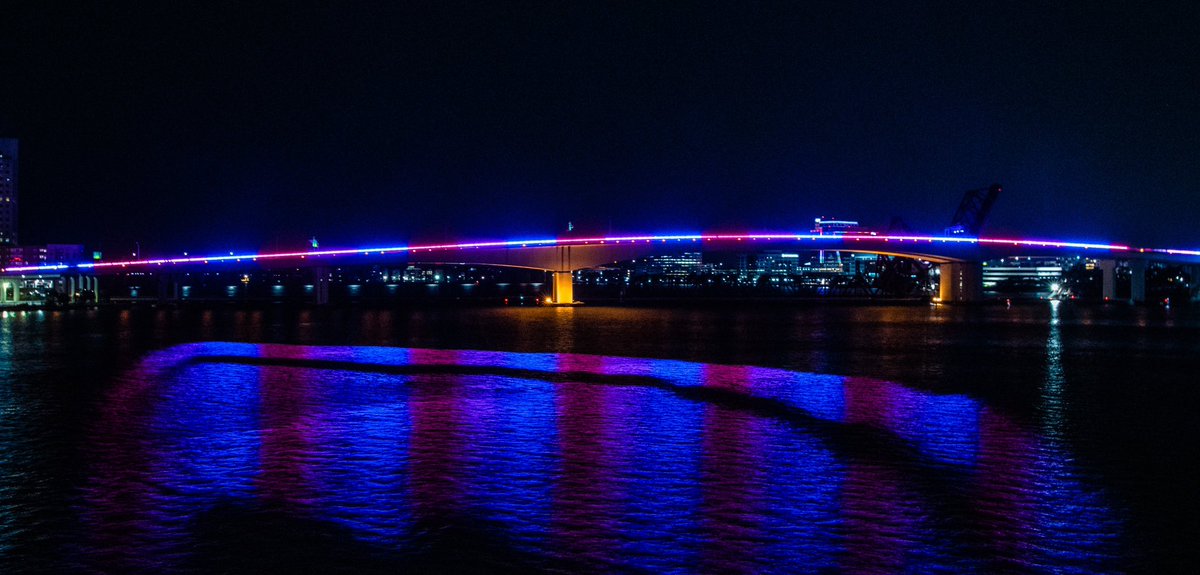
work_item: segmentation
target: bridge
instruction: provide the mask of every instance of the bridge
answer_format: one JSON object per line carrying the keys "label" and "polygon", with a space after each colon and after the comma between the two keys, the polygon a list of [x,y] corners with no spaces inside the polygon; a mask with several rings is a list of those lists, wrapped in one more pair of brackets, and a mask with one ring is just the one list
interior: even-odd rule
{"label": "bridge", "polygon": [[550,302],[561,305],[574,304],[574,271],[656,255],[692,251],[818,250],[885,255],[919,260],[939,267],[939,300],[946,302],[970,302],[982,299],[982,265],[985,261],[1014,256],[1082,256],[1095,260],[1103,275],[1103,296],[1115,300],[1115,276],[1119,261],[1132,268],[1131,300],[1145,301],[1147,265],[1156,262],[1191,266],[1193,278],[1200,277],[1200,250],[1131,247],[1127,245],[1052,240],[876,233],[835,235],[771,233],[725,234],[657,234],[474,242],[297,251],[245,253],[9,267],[0,271],[0,304],[20,302],[19,282],[34,278],[59,278],[70,296],[84,290],[98,295],[102,276],[133,272],[155,274],[170,284],[172,276],[195,271],[246,271],[290,267],[312,270],[316,304],[329,303],[330,266],[360,264],[433,263],[507,266],[547,271],[553,275]]}

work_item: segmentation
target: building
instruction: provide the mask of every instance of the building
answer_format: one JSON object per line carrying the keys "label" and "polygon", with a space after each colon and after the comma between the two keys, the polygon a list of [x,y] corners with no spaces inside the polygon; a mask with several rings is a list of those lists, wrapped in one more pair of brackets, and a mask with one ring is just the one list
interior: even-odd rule
{"label": "building", "polygon": [[1044,295],[1056,291],[1054,286],[1060,283],[1064,271],[1071,263],[1068,259],[1055,257],[1013,257],[983,263],[982,284],[985,291],[1001,295]]}
{"label": "building", "polygon": [[16,139],[0,138],[0,245],[17,245],[18,213],[18,143]]}
{"label": "building", "polygon": [[9,245],[0,245],[0,259],[5,265],[20,266],[58,264],[76,264],[84,262],[84,246],[80,244],[48,244],[46,245],[29,245],[25,246]]}
{"label": "building", "polygon": [[18,140],[14,139],[0,138],[0,267],[58,264],[77,264],[85,261],[84,247],[79,244],[20,245],[18,241]]}
{"label": "building", "polygon": [[691,274],[698,273],[703,270],[703,260],[701,252],[685,252],[681,254],[652,255],[642,259],[633,261],[633,272],[640,275],[661,275],[678,279],[684,278]]}
{"label": "building", "polygon": [[819,217],[814,219],[814,226],[810,233],[821,235],[875,235],[875,232],[861,226],[858,221],[849,220],[830,219]]}

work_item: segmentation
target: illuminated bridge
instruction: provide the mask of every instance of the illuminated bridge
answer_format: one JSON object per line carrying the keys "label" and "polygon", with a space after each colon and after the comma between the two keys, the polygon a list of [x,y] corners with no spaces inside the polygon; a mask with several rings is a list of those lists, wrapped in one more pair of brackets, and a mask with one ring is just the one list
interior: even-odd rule
{"label": "illuminated bridge", "polygon": [[982,264],[986,261],[1015,256],[1082,256],[1095,260],[1103,275],[1103,293],[1106,300],[1115,298],[1115,273],[1120,260],[1132,269],[1131,300],[1145,301],[1145,272],[1148,264],[1157,262],[1191,266],[1200,271],[1200,250],[1143,248],[1124,245],[1046,240],[951,236],[879,234],[842,235],[751,233],[743,234],[688,234],[542,239],[257,253],[229,253],[222,255],[10,267],[0,271],[0,303],[19,301],[19,282],[33,278],[60,277],[70,295],[81,291],[100,292],[100,277],[137,271],[157,275],[167,281],[181,274],[202,271],[248,271],[303,267],[313,272],[315,303],[328,303],[331,265],[425,263],[493,265],[543,270],[553,274],[551,303],[574,304],[573,271],[656,255],[701,251],[819,250],[886,255],[921,260],[940,267],[939,296],[943,302],[968,302],[982,299]]}

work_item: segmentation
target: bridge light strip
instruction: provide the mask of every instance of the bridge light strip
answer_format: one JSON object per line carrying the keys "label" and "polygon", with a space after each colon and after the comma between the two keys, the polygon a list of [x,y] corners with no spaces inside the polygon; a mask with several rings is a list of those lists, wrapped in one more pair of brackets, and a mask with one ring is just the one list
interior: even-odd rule
{"label": "bridge light strip", "polygon": [[[590,244],[683,241],[808,240],[825,243],[847,244],[851,242],[896,241],[985,245],[1012,245],[1038,248],[1089,249],[1108,251],[1129,251],[1135,249],[1125,245],[1044,240],[915,235],[875,235],[749,233],[745,234],[692,234],[615,236],[584,238],[564,238],[440,244],[303,251],[255,253],[101,262],[8,267],[0,271],[10,273],[53,271],[68,269],[89,270],[135,266],[170,265],[248,260],[254,261],[329,256],[360,255],[430,251],[511,248],[563,247]],[[1139,248],[1138,253],[1158,253],[1172,255],[1200,256],[1200,250]]]}

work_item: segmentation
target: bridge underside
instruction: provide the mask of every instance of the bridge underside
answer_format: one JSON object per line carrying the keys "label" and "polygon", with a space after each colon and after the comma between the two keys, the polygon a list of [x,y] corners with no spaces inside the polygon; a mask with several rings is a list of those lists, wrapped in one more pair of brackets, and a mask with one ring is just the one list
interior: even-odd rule
{"label": "bridge underside", "polygon": [[[471,248],[455,250],[422,250],[408,253],[407,263],[421,263],[495,265],[539,269],[553,273],[551,303],[564,305],[575,303],[573,293],[573,271],[586,269],[660,255],[691,251],[720,252],[759,251],[769,250],[818,251],[822,248],[809,242],[795,241],[751,241],[707,242],[689,240],[685,241],[638,241],[588,244],[584,245],[511,248]],[[874,248],[860,245],[849,245],[824,250],[846,253],[860,253],[919,259],[932,263],[944,265],[958,260],[947,256],[916,249],[909,251],[890,246],[882,245]],[[945,301],[968,301],[982,290],[970,291],[956,289],[953,296]]]}

